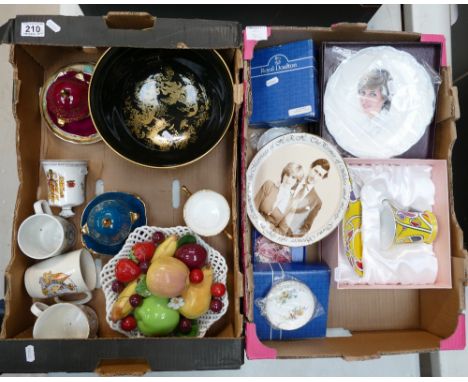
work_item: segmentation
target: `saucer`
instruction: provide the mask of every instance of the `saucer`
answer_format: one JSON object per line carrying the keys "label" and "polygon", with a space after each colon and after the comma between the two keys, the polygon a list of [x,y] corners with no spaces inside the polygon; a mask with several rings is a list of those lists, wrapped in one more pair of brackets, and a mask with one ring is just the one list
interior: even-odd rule
{"label": "saucer", "polygon": [[52,132],[59,138],[72,143],[86,144],[98,142],[102,138],[95,128],[89,113],[88,98],[88,93],[89,85],[93,71],[94,65],[90,63],[88,64],[76,64],[64,67],[49,78],[45,84],[41,94],[41,111],[43,116]]}
{"label": "saucer", "polygon": [[222,195],[216,192],[209,190],[200,190],[190,196],[184,206],[183,213],[185,224],[196,233],[202,236],[213,236],[222,232],[226,227],[230,218],[230,208],[228,203]]}
{"label": "saucer", "polygon": [[344,217],[342,226],[343,234],[343,240],[346,256],[352,266],[355,273],[360,277],[362,277],[364,273],[362,259],[362,238],[361,234],[362,218],[362,207],[360,199],[355,197],[354,192],[351,192],[350,202]]}
{"label": "saucer", "polygon": [[145,204],[139,197],[123,192],[107,192],[96,197],[86,206],[81,219],[82,244],[89,250],[95,254],[114,255],[118,253],[123,245],[128,236],[135,228],[146,225],[147,221]]}

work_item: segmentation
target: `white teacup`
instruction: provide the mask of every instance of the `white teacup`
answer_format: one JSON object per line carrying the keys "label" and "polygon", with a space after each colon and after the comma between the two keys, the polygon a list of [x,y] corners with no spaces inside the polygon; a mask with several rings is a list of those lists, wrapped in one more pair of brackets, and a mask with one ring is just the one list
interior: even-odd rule
{"label": "white teacup", "polygon": [[31,312],[38,317],[33,328],[33,338],[40,339],[79,339],[92,338],[96,337],[98,329],[98,319],[96,314],[93,309],[83,305],[79,306],[71,303],[61,303],[50,306],[40,302],[36,302],[31,307]]}
{"label": "white teacup", "polygon": [[76,304],[84,304],[91,300],[92,296],[91,291],[96,288],[97,278],[96,267],[92,255],[85,249],[79,249],[35,264],[27,269],[24,276],[24,281],[27,292],[32,298],[46,298],[55,297],[56,302],[61,302],[58,296],[69,294],[80,294],[84,293],[86,296],[78,300],[72,300]]}
{"label": "white teacup", "polygon": [[63,218],[53,215],[49,206],[45,200],[39,200],[34,205],[35,214],[23,221],[19,228],[17,238],[19,247],[24,254],[32,258],[40,260],[49,258],[60,254],[72,248],[75,243],[76,237],[76,230],[73,224]]}
{"label": "white teacup", "polygon": [[199,235],[208,237],[216,235],[222,232],[226,227],[230,219],[230,207],[223,195],[211,190],[199,190],[192,195],[184,185],[183,190],[190,195],[183,208],[183,217],[186,224],[189,228]]}
{"label": "white teacup", "polygon": [[72,211],[72,207],[82,205],[85,200],[85,177],[87,173],[87,161],[79,160],[42,160],[41,162],[45,172],[47,181],[48,201],[51,206],[62,207],[60,215],[67,218],[74,216],[74,212]]}

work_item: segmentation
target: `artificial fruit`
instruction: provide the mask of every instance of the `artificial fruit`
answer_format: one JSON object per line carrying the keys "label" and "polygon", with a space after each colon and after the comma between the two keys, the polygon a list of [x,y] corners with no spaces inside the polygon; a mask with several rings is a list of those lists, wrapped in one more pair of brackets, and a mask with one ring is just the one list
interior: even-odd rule
{"label": "artificial fruit", "polygon": [[181,294],[184,301],[184,305],[179,310],[180,313],[187,318],[192,319],[198,318],[209,310],[211,299],[211,287],[213,279],[213,272],[211,267],[202,269],[204,277],[201,283],[195,284],[190,284],[188,288]]}
{"label": "artificial fruit", "polygon": [[134,315],[137,321],[137,325],[140,332],[147,336],[164,335],[171,333],[178,325],[180,316],[178,311],[175,310],[168,307],[169,299],[152,295],[144,299],[142,305],[141,305],[135,309]]}
{"label": "artificial fruit", "polygon": [[190,272],[188,268],[184,263],[177,259],[172,257],[161,257],[154,260],[147,271],[146,280],[146,285],[149,291],[156,296],[165,297],[175,297],[180,296],[187,286],[189,282],[188,278]]}
{"label": "artificial fruit", "polygon": [[172,257],[176,251],[177,247],[177,242],[178,238],[177,235],[171,235],[167,237],[166,237],[164,241],[158,245],[154,253],[154,255],[151,261],[152,262],[159,258],[166,257]]}
{"label": "artificial fruit", "polygon": [[125,317],[131,313],[134,307],[130,304],[129,297],[136,293],[136,289],[138,282],[136,279],[127,285],[119,295],[114,303],[112,307],[111,314],[111,319],[115,322]]}
{"label": "artificial fruit", "polygon": [[116,265],[115,272],[116,279],[121,282],[126,283],[130,282],[138,278],[141,273],[141,270],[137,264],[129,259],[119,259]]}
{"label": "artificial fruit", "polygon": [[201,268],[205,265],[207,257],[207,253],[206,249],[202,246],[198,244],[194,243],[189,243],[191,244],[186,244],[177,249],[174,256],[183,262],[191,269],[197,268]]}

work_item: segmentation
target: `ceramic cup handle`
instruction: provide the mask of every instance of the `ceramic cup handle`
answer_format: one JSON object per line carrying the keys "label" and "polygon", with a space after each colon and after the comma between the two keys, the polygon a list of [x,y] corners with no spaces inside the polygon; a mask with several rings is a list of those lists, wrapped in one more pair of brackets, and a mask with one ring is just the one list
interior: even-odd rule
{"label": "ceramic cup handle", "polygon": [[45,200],[40,200],[34,203],[34,208],[35,214],[44,214],[53,215],[53,214],[49,205],[47,201]]}
{"label": "ceramic cup handle", "polygon": [[49,306],[46,304],[40,302],[36,302],[31,306],[30,311],[37,317],[39,317]]}
{"label": "ceramic cup handle", "polygon": [[56,303],[70,303],[79,305],[80,304],[85,304],[88,302],[92,299],[92,293],[89,291],[84,291],[86,292],[81,292],[87,295],[81,299],[69,301],[61,300],[59,296],[53,298]]}

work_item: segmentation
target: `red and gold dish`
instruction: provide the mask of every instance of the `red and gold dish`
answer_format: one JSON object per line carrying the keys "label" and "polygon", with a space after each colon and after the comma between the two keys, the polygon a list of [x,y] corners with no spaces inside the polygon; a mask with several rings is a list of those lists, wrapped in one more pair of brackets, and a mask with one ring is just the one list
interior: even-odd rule
{"label": "red and gold dish", "polygon": [[64,67],[48,79],[42,90],[40,100],[42,114],[52,132],[58,137],[68,142],[84,144],[94,143],[102,139],[95,128],[89,113],[88,98],[88,94],[89,86],[94,68],[94,64],[87,64],[83,63]]}

